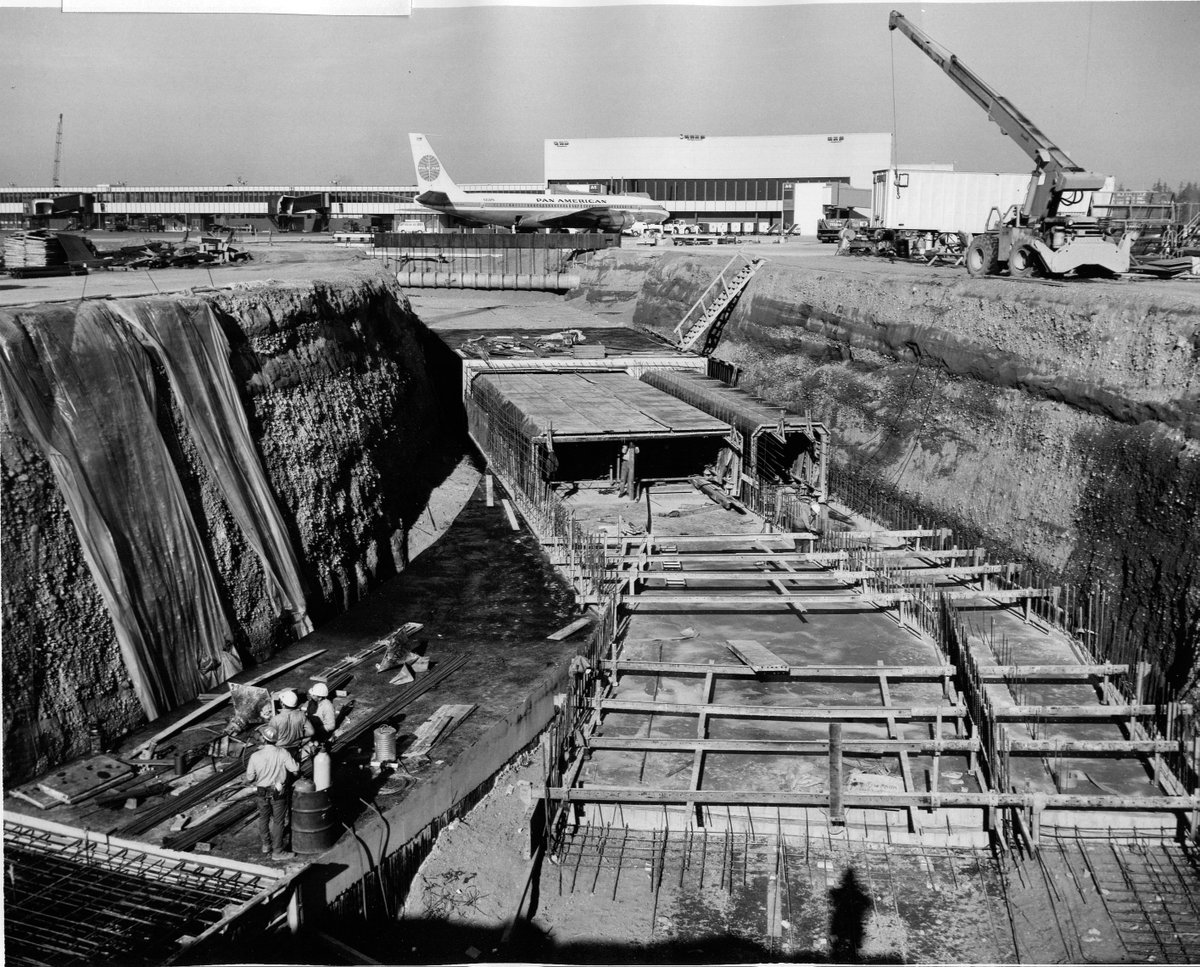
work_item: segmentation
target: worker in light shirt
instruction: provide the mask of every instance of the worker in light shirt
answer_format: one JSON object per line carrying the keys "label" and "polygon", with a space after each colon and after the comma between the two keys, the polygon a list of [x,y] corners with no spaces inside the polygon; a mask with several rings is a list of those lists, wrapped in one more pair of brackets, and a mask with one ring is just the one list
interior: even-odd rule
{"label": "worker in light shirt", "polygon": [[297,760],[278,744],[279,732],[273,725],[266,725],[261,731],[262,744],[249,758],[245,774],[247,783],[255,787],[258,813],[258,829],[262,854],[269,853],[274,861],[293,859],[295,854],[285,850],[285,836],[289,825],[292,777],[299,771]]}
{"label": "worker in light shirt", "polygon": [[328,686],[323,682],[317,682],[309,690],[308,717],[310,722],[314,727],[317,740],[326,746],[331,742],[336,732],[337,716],[335,708],[329,696]]}

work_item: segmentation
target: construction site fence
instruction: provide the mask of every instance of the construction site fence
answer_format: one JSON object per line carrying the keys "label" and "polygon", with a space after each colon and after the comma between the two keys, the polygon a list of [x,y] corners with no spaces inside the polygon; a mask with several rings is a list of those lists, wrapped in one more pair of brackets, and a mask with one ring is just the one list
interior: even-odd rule
{"label": "construction site fence", "polygon": [[416,252],[489,251],[512,250],[562,250],[584,252],[601,250],[620,245],[620,235],[610,233],[517,233],[475,234],[453,233],[379,233],[374,236],[375,249],[404,249]]}
{"label": "construction site fence", "polygon": [[528,277],[555,276],[567,273],[575,259],[620,243],[619,236],[592,234],[435,234],[423,233],[403,234],[390,233],[376,235],[372,255],[399,271],[452,273],[499,280],[506,276]]}

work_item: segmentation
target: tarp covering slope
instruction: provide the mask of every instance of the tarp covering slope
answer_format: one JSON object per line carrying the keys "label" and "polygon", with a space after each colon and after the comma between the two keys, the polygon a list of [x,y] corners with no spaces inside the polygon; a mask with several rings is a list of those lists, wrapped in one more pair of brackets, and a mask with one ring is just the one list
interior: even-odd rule
{"label": "tarp covering slope", "polygon": [[150,719],[198,694],[207,677],[223,679],[237,668],[225,646],[232,638],[205,552],[157,422],[150,360],[123,322],[108,306],[86,302],[80,306],[45,308],[36,313],[0,312],[0,376],[15,429],[26,432],[48,459],[81,541],[85,558],[112,617],[123,658],[141,704]]}
{"label": "tarp covering slope", "polygon": [[305,612],[306,589],[287,529],[261,464],[231,372],[229,344],[209,303],[198,300],[145,299],[111,303],[112,308],[125,318],[162,361],[186,423],[201,456],[216,481],[237,524],[260,559],[268,577],[268,587],[275,588],[277,608],[290,612],[300,635],[313,630]]}

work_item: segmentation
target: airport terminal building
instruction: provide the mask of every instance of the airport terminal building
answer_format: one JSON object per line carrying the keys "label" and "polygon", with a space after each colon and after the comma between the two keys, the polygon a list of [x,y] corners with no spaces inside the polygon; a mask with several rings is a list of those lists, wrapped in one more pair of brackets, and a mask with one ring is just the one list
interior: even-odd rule
{"label": "airport terminal building", "polygon": [[[802,234],[811,237],[834,184],[863,190],[868,203],[873,171],[889,167],[893,147],[890,133],[745,137],[679,136],[675,137],[554,139],[545,141],[545,180],[535,185],[461,185],[465,191],[530,191],[577,189],[592,192],[643,192],[669,209],[676,220],[708,223],[714,231],[757,232],[779,225],[798,225]],[[400,223],[417,219],[430,231],[449,227],[442,215],[415,203],[416,186],[249,186],[139,186],[107,185],[0,187],[0,230],[29,228],[173,231],[231,228],[285,231],[355,231],[394,230]]]}
{"label": "airport terminal building", "polygon": [[893,136],[889,133],[864,133],[741,137],[711,137],[699,133],[669,137],[549,139],[544,144],[544,173],[550,189],[577,187],[613,192],[644,192],[670,210],[675,219],[710,223],[715,231],[763,231],[782,220],[785,226],[798,224],[802,235],[813,236],[823,205],[831,204],[826,186],[836,184],[864,190],[863,200],[869,205],[873,173],[892,165]]}

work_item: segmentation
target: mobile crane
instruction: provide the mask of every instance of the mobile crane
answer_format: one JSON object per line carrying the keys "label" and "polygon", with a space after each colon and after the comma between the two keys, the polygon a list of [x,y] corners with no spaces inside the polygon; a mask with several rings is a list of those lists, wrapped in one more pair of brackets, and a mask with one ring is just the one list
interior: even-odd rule
{"label": "mobile crane", "polygon": [[1103,189],[1107,178],[1079,167],[1012,104],[986,84],[949,52],[895,10],[890,13],[889,30],[899,29],[981,107],[1034,161],[1035,167],[1022,208],[1012,207],[1003,215],[995,208],[989,217],[987,230],[972,240],[964,257],[969,274],[975,277],[998,274],[1007,266],[1010,277],[1025,277],[1042,274],[1060,276],[1073,270],[1078,274],[1094,274],[1097,269],[1120,275],[1130,267],[1130,249],[1135,236],[1127,232],[1116,238],[1103,233],[1097,219],[1059,213],[1060,206],[1077,203],[1083,192]]}

